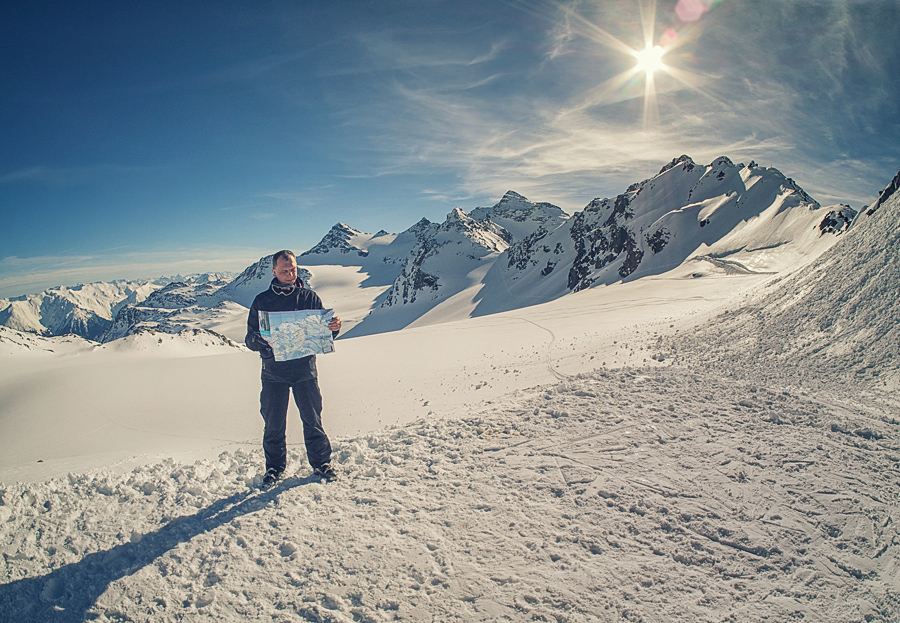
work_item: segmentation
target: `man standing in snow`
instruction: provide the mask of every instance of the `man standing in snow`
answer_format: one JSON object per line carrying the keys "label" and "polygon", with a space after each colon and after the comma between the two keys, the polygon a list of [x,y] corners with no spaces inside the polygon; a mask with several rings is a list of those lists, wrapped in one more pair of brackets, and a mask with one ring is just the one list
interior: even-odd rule
{"label": "man standing in snow", "polygon": [[[245,343],[250,349],[259,352],[262,361],[260,409],[264,422],[263,446],[266,463],[266,472],[262,483],[270,487],[280,478],[286,466],[286,427],[289,393],[293,392],[294,400],[300,413],[308,459],[316,474],[328,482],[337,478],[330,464],[332,448],[321,422],[322,398],[317,379],[315,355],[287,361],[276,362],[273,349],[260,333],[259,311],[290,311],[324,309],[322,301],[316,293],[304,287],[297,273],[296,255],[288,249],[273,255],[273,279],[269,288],[256,296],[250,308]],[[335,338],[341,328],[341,319],[335,316],[328,326]]]}

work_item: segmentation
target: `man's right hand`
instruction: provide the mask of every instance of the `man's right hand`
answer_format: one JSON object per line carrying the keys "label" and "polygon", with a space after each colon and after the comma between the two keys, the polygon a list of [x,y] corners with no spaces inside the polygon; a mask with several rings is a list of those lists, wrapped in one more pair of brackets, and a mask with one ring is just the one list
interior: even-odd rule
{"label": "man's right hand", "polygon": [[246,346],[252,350],[260,353],[263,357],[270,358],[274,358],[274,353],[271,346],[262,336],[257,333],[249,333],[245,339]]}

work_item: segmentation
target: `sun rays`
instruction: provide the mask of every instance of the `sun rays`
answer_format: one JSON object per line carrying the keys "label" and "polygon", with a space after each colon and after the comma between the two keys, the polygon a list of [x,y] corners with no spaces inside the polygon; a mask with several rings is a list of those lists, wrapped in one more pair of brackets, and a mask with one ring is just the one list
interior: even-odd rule
{"label": "sun rays", "polygon": [[636,63],[632,70],[638,74],[643,73],[645,79],[643,101],[643,126],[646,131],[659,121],[659,111],[654,77],[657,72],[665,71],[667,68],[663,60],[666,50],[661,46],[648,43],[644,50],[634,52]]}
{"label": "sun rays", "polygon": [[[596,22],[563,3],[536,3],[531,0],[505,0],[510,4],[538,16],[549,18],[553,7],[564,16],[563,22],[567,41],[572,37],[583,38],[619,55],[624,59],[631,57],[634,61],[631,66],[590,89],[579,104],[565,111],[566,114],[640,98],[643,103],[643,130],[649,130],[660,124],[660,114],[657,82],[665,78],[665,91],[685,87],[710,98],[702,89],[703,77],[677,64],[685,56],[671,53],[691,41],[691,32],[697,31],[688,22],[697,21],[720,0],[679,0],[675,15],[670,16],[673,25],[657,29],[657,0],[635,0],[635,10],[639,13],[641,33],[640,42],[634,47],[603,28]],[[622,21],[627,22],[627,16],[622,15]]]}

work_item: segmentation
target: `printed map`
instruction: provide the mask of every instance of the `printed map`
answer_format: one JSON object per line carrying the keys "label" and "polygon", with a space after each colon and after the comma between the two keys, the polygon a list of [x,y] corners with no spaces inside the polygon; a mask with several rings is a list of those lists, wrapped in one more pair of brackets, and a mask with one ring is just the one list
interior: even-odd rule
{"label": "printed map", "polygon": [[286,361],[312,355],[330,353],[334,351],[333,333],[326,327],[334,317],[334,309],[310,310],[279,312],[259,311],[260,334],[272,346],[276,361]]}

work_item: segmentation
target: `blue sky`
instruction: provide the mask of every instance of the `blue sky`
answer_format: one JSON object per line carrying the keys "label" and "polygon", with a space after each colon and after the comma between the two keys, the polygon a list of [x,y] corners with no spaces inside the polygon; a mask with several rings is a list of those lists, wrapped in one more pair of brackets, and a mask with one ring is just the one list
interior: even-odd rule
{"label": "blue sky", "polygon": [[[238,2],[56,2],[12,0],[0,10],[0,296],[12,297],[57,285],[216,270],[238,271],[277,248],[309,249],[339,220],[364,231],[402,231],[424,216],[441,222],[452,209],[494,205],[507,189],[575,212],[597,197],[615,196],[683,153],[706,165],[718,156],[779,168],[823,204],[849,203],[857,209],[872,200],[900,168],[900,48],[895,40],[900,8],[898,0],[696,0],[539,2],[530,0],[325,0]],[[646,74],[629,72],[636,62],[627,49],[644,49],[646,39],[666,45],[668,70],[654,73],[652,97],[645,98]]]}

